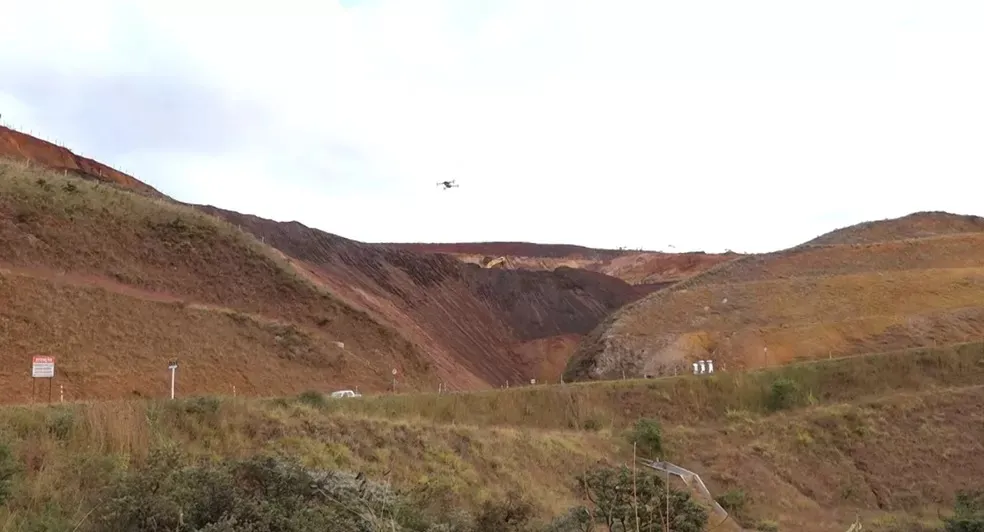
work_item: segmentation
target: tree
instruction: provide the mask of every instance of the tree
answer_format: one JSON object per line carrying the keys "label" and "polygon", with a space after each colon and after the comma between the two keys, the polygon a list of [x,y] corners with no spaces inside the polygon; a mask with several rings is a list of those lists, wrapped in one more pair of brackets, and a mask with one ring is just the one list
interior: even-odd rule
{"label": "tree", "polygon": [[666,485],[656,472],[647,470],[637,472],[634,479],[631,470],[624,466],[616,468],[602,467],[589,471],[577,479],[580,487],[594,507],[593,512],[595,522],[605,525],[610,532],[662,532],[668,516],[669,530],[673,532],[702,532],[708,520],[707,511],[693,500],[688,493],[670,489],[668,493]]}

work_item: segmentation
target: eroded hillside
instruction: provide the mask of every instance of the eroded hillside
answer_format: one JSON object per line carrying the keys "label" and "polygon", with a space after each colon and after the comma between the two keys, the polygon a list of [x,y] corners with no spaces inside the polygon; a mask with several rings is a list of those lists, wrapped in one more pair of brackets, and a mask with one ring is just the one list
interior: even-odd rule
{"label": "eroded hillside", "polygon": [[[442,376],[450,386],[465,388],[478,386],[479,382],[499,386],[537,378],[557,381],[559,373],[556,363],[546,360],[549,353],[538,349],[543,339],[586,333],[611,312],[641,295],[635,288],[618,279],[590,271],[568,268],[551,271],[514,271],[487,269],[463,263],[445,254],[418,253],[387,246],[360,243],[296,223],[280,223],[211,207],[203,209],[245,229],[286,254],[308,277],[394,329],[433,356]],[[566,344],[565,359],[574,345]]]}
{"label": "eroded hillside", "polygon": [[[189,364],[181,389],[193,393],[223,391],[234,386],[244,394],[292,393],[300,388],[361,387],[364,391],[389,389],[395,368],[400,389],[436,389],[440,381],[452,389],[473,389],[538,379],[555,381],[578,339],[614,310],[648,291],[600,273],[570,268],[541,271],[488,270],[442,255],[360,243],[293,223],[281,223],[210,207],[180,204],[135,179],[55,145],[6,129],[0,136],[0,156],[22,161],[2,163],[4,195],[0,203],[0,259],[6,296],[18,305],[5,315],[4,357],[23,362],[36,353],[60,356],[58,366],[76,397],[114,397],[127,394],[161,394],[166,381],[145,378],[175,356],[201,365],[197,374]],[[22,399],[30,382],[9,374]],[[46,321],[59,322],[51,334],[38,333]]]}
{"label": "eroded hillside", "polygon": [[560,267],[577,268],[601,273],[621,279],[649,293],[698,274],[716,265],[743,256],[736,253],[710,254],[701,252],[681,253],[668,253],[644,251],[595,249],[578,246],[537,244],[521,242],[484,242],[480,243],[417,244],[411,243],[388,245],[408,250],[449,254],[462,261],[482,265],[506,269],[551,270]]}
{"label": "eroded hillside", "polygon": [[971,341],[984,335],[984,219],[941,213],[917,213],[910,216],[841,229],[803,245],[776,253],[741,257],[620,309],[589,335],[580,346],[566,369],[566,379],[605,378],[622,375],[657,375],[687,370],[691,361],[708,358],[733,369],[779,364],[798,359],[811,359],[909,347]]}

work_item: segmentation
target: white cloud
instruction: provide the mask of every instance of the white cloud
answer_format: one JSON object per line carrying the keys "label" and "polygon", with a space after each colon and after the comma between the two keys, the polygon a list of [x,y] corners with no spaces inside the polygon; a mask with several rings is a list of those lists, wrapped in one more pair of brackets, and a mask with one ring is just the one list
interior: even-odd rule
{"label": "white cloud", "polygon": [[[528,240],[606,246],[761,251],[792,245],[842,225],[925,209],[984,214],[975,198],[981,192],[984,91],[984,7],[975,2],[837,1],[825,2],[467,1],[463,0],[365,1],[347,9],[338,3],[292,0],[274,7],[238,2],[94,0],[69,12],[70,2],[0,0],[0,110],[5,120],[63,140],[110,164],[117,163],[178,199],[217,205],[283,220],[292,219],[349,237],[371,241]],[[84,133],[89,125],[67,122],[72,109],[54,111],[6,77],[28,69],[78,77],[133,78],[168,75],[187,89],[172,104],[198,110],[213,93],[246,116],[202,113],[202,131],[227,131],[228,142],[188,149],[160,149],[161,134],[192,138],[185,114],[174,124],[112,122],[115,134],[130,136],[122,153]],[[114,97],[71,104],[112,115]],[[436,181],[457,178],[460,188],[441,192]]]}

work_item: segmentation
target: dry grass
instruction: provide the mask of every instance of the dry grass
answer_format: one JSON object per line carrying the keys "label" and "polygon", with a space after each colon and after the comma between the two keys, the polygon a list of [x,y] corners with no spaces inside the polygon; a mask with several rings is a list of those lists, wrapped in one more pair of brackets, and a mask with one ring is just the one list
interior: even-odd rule
{"label": "dry grass", "polygon": [[637,305],[632,316],[625,316],[613,327],[616,332],[631,335],[681,333],[696,330],[733,330],[745,327],[791,326],[806,323],[830,323],[876,316],[906,315],[935,310],[978,306],[984,295],[984,268],[974,267],[873,273],[825,277],[815,277],[703,286],[662,294],[658,293]]}
{"label": "dry grass", "polygon": [[[329,336],[314,328],[270,321],[238,312],[224,312],[181,304],[149,301],[110,292],[101,288],[64,285],[22,276],[0,276],[0,300],[5,301],[0,324],[3,330],[0,362],[6,370],[0,373],[4,402],[29,402],[33,386],[28,371],[32,354],[50,354],[57,357],[57,374],[53,391],[56,400],[62,385],[69,400],[126,398],[135,396],[164,397],[168,392],[167,360],[179,359],[178,394],[232,394],[234,385],[240,395],[262,396],[297,393],[306,389],[330,390],[362,384],[365,391],[384,390],[390,381],[390,362],[378,356],[369,360],[347,349],[337,347]],[[48,382],[39,381],[39,397],[46,398]]]}
{"label": "dry grass", "polygon": [[153,445],[178,444],[197,458],[244,457],[258,453],[289,454],[310,467],[362,471],[372,478],[391,481],[397,487],[422,491],[451,505],[474,510],[482,501],[501,497],[512,488],[535,500],[542,516],[556,515],[577,502],[571,475],[610,455],[611,445],[604,437],[593,434],[415,424],[337,415],[329,416],[297,400],[251,401],[200,398],[173,402],[114,402],[68,405],[56,407],[9,407],[0,409],[0,433],[24,468],[11,500],[0,510],[0,530],[16,530],[27,518],[57,512],[77,522],[99,499],[99,490],[120,472],[141,463]]}
{"label": "dry grass", "polygon": [[724,264],[692,279],[687,283],[688,287],[716,284],[724,284],[803,277],[846,275],[907,270],[978,267],[984,259],[984,233],[962,233],[953,235],[942,235],[934,237],[862,244],[827,246],[803,246],[768,254],[747,256],[733,262]]}
{"label": "dry grass", "polygon": [[970,215],[959,215],[943,212],[924,211],[915,213],[899,218],[865,222],[842,228],[823,235],[806,243],[808,245],[855,244],[860,243],[881,242],[974,232],[984,232],[984,218]]}
{"label": "dry grass", "polygon": [[938,510],[946,515],[958,489],[979,488],[984,466],[979,457],[984,448],[984,386],[902,393],[845,404],[822,406],[760,419],[734,415],[724,424],[699,428],[675,427],[666,431],[671,453],[682,458],[683,465],[699,472],[714,494],[737,488],[747,493],[747,521],[777,520],[781,530],[825,531],[844,530],[857,514],[862,516],[866,529],[879,530],[893,521],[935,520]]}
{"label": "dry grass", "polygon": [[[279,399],[257,400],[198,398],[175,401],[127,401],[0,409],[0,441],[9,444],[23,469],[12,498],[0,512],[0,530],[17,530],[55,511],[75,522],[100,500],[100,489],[122,470],[140,464],[152,446],[173,443],[202,458],[244,457],[258,453],[289,454],[311,467],[356,470],[404,489],[420,490],[440,503],[469,509],[514,489],[535,500],[539,517],[553,516],[580,501],[571,478],[597,462],[626,462],[632,455],[620,428],[641,415],[658,415],[664,419],[664,439],[671,461],[698,472],[716,496],[730,490],[743,490],[748,502],[741,519],[747,524],[776,520],[784,530],[822,531],[843,529],[860,513],[866,522],[924,518],[951,504],[954,492],[979,480],[984,462],[975,459],[984,448],[984,387],[964,385],[980,382],[984,369],[982,345],[954,349],[890,354],[786,367],[770,372],[660,381],[603,383],[444,396],[408,396],[351,400]],[[800,408],[767,415],[766,385],[781,376],[798,382],[803,390],[817,393]],[[563,409],[595,413],[602,402],[615,430],[597,426],[555,431],[556,418],[573,419]],[[534,417],[512,418],[524,405],[541,408]],[[441,402],[453,416],[445,417],[437,409]]]}
{"label": "dry grass", "polygon": [[691,360],[710,358],[734,368],[749,368],[786,363],[790,361],[843,356],[878,350],[891,350],[923,345],[944,345],[984,338],[984,269],[978,267],[899,271],[696,286],[653,295],[620,310],[605,324],[593,332],[575,353],[565,378],[571,380],[593,364],[607,379],[620,377],[619,362],[625,356],[633,372],[662,375],[670,368],[685,369]]}
{"label": "dry grass", "polygon": [[904,390],[914,391],[975,384],[984,380],[984,344],[972,343],[937,349],[917,349],[789,365],[752,372],[733,372],[650,380],[611,381],[553,386],[520,387],[507,390],[440,395],[436,394],[367,397],[357,401],[331,402],[329,408],[334,411],[390,419],[406,419],[479,426],[508,426],[559,429],[599,429],[620,430],[641,417],[656,417],[668,424],[698,424],[719,422],[735,412],[757,415],[768,413],[772,382],[781,379],[796,381],[801,393],[799,406],[837,403]]}

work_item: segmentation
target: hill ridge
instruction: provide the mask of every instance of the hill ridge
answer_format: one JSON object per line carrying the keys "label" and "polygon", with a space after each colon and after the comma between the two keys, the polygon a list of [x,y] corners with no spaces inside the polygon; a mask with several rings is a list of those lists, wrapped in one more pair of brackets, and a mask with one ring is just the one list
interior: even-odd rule
{"label": "hill ridge", "polygon": [[[819,356],[818,347],[834,353],[855,353],[868,348],[887,349],[918,345],[920,334],[944,343],[984,334],[984,312],[978,312],[973,294],[979,285],[984,254],[984,231],[967,231],[968,224],[976,228],[983,218],[930,211],[860,226],[862,242],[852,242],[851,228],[836,230],[835,238],[821,237],[812,241],[830,242],[823,245],[805,244],[766,254],[745,256],[715,266],[690,278],[621,307],[585,336],[567,364],[565,379],[614,377],[625,368],[633,375],[669,370],[670,365],[684,371],[684,365],[703,356],[743,366],[780,363],[794,356]],[[779,308],[815,309],[817,313],[809,320],[806,313],[778,324],[770,321]],[[908,294],[893,304],[877,297],[873,290],[894,293],[905,286]],[[810,333],[815,345],[811,348],[792,332]],[[838,301],[844,307],[836,312],[826,301]],[[914,230],[903,225],[916,219],[920,227]],[[935,234],[910,237],[931,227]],[[907,238],[893,237],[895,229]],[[849,317],[843,312],[859,312]]]}

